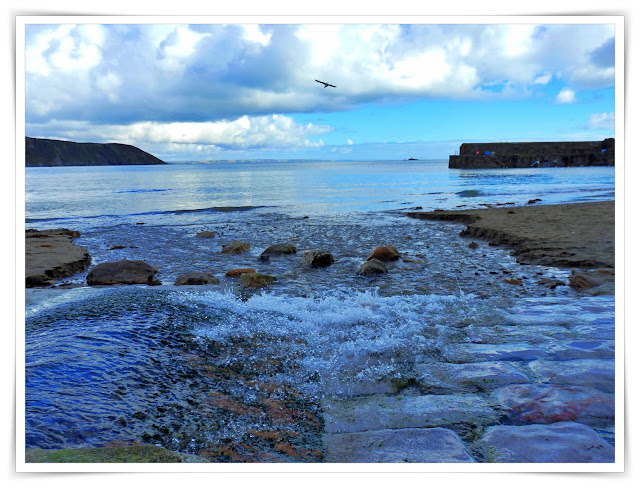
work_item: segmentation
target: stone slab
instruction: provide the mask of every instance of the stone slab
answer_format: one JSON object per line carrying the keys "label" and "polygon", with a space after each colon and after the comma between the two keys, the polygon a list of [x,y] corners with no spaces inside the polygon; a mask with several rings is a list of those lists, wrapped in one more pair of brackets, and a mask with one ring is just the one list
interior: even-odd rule
{"label": "stone slab", "polygon": [[429,428],[425,429],[389,429],[374,431],[337,434],[325,434],[324,442],[327,453],[325,460],[330,463],[401,463],[405,462],[416,463],[471,463],[476,462],[467,450],[464,444],[456,433],[448,429],[440,428]]}
{"label": "stone slab", "polygon": [[495,344],[458,343],[443,346],[440,351],[446,361],[460,363],[490,361],[529,361],[539,359],[545,359],[550,357],[549,352],[540,346],[523,343]]}
{"label": "stone slab", "polygon": [[329,433],[342,433],[389,429],[416,428],[445,426],[452,424],[467,423],[475,425],[486,425],[497,422],[497,415],[482,397],[472,394],[434,395],[425,395],[415,396],[398,394],[400,395],[373,395],[342,399],[336,398],[324,400],[322,405],[324,413],[325,431]]}
{"label": "stone slab", "polygon": [[538,384],[507,385],[498,389],[492,393],[491,397],[511,418],[520,422],[533,423],[551,423],[569,420],[591,425],[608,426],[615,420],[615,395],[594,389],[576,386],[569,386]]}
{"label": "stone slab", "polygon": [[463,363],[423,363],[416,366],[415,370],[418,382],[421,386],[446,388],[459,391],[493,388],[493,387],[517,383],[529,383],[530,381],[526,374],[512,364],[505,361],[493,361],[491,362]]}
{"label": "stone slab", "polygon": [[483,450],[487,461],[501,463],[614,463],[615,449],[591,427],[575,422],[559,422],[554,424],[546,425],[537,424],[520,426],[497,426],[489,427],[478,443]]}
{"label": "stone slab", "polygon": [[594,388],[609,393],[614,393],[615,389],[615,363],[614,359],[576,359],[568,361],[552,361],[540,360],[532,362],[528,365],[532,372],[539,376],[540,380],[547,383],[566,385],[573,385]]}
{"label": "stone slab", "polygon": [[579,359],[606,359],[615,357],[615,340],[575,340],[570,342],[558,344],[552,348],[553,355],[557,358],[562,360]]}

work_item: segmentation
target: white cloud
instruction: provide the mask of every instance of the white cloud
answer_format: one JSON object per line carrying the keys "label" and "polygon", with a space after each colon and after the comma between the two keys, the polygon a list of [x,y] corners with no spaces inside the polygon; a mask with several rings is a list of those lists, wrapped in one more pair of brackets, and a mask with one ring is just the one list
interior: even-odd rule
{"label": "white cloud", "polygon": [[166,37],[160,43],[158,47],[158,63],[161,68],[168,71],[183,70],[188,60],[196,51],[196,45],[204,38],[208,37],[209,33],[200,33],[192,31],[188,26],[178,26]]}
{"label": "white cloud", "polygon": [[212,122],[172,122],[168,123],[142,122],[126,125],[117,125],[89,126],[85,124],[67,124],[58,122],[48,127],[33,127],[39,131],[54,132],[65,139],[78,141],[107,142],[115,141],[140,146],[150,143],[157,144],[164,144],[168,147],[176,147],[184,145],[201,146],[218,146],[236,149],[257,148],[269,149],[274,148],[314,147],[323,145],[322,140],[315,142],[308,139],[332,131],[332,127],[309,124],[302,125],[295,122],[292,118],[280,115],[253,117],[244,116],[237,119]]}
{"label": "white cloud", "polygon": [[576,102],[575,91],[567,88],[563,88],[557,95],[556,98],[556,102],[562,104],[568,104]]}
{"label": "white cloud", "polygon": [[552,77],[552,74],[545,74],[538,76],[533,82],[534,84],[538,84],[545,85],[549,83]]}
{"label": "white cloud", "polygon": [[[260,116],[306,112],[346,111],[363,103],[405,101],[416,98],[495,99],[523,98],[538,94],[553,80],[577,90],[612,86],[614,70],[610,62],[613,28],[606,25],[428,25],[353,24],[265,25],[213,25],[125,24],[121,25],[56,25],[28,26],[26,40],[26,122],[45,123],[49,120],[85,121],[106,126],[132,127],[136,124],[211,124],[221,121],[216,129],[221,137],[234,127],[241,131],[236,140],[246,143],[259,139]],[[575,102],[576,91],[562,91],[556,100],[559,104]],[[311,136],[303,126],[291,127],[294,142]],[[285,140],[283,122],[271,121],[264,126],[278,127],[276,140]],[[326,89],[314,82],[317,77],[338,86]],[[247,116],[251,127],[243,130],[238,119]],[[188,135],[206,129],[181,127]]]}
{"label": "white cloud", "polygon": [[272,33],[263,33],[259,24],[248,24],[242,26],[244,30],[244,39],[254,43],[260,44],[264,46],[268,45],[271,39]]}
{"label": "white cloud", "polygon": [[353,145],[353,141],[351,139],[347,139],[347,141],[346,141],[348,145]]}
{"label": "white cloud", "polygon": [[587,125],[587,129],[615,129],[615,113],[595,113],[590,116]]}

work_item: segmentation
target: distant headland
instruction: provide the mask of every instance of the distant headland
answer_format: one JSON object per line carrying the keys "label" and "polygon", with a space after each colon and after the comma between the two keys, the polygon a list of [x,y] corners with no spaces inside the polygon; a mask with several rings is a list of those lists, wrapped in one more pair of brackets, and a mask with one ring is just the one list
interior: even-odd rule
{"label": "distant headland", "polygon": [[601,141],[573,142],[540,142],[492,143],[465,143],[460,146],[459,155],[449,155],[449,168],[466,169],[479,168],[517,168],[540,167],[593,166],[615,166],[615,141],[612,137]]}
{"label": "distant headland", "polygon": [[116,143],[82,143],[67,141],[26,137],[25,163],[27,167],[74,166],[98,166],[121,165],[145,165],[168,164],[158,158],[134,146]]}

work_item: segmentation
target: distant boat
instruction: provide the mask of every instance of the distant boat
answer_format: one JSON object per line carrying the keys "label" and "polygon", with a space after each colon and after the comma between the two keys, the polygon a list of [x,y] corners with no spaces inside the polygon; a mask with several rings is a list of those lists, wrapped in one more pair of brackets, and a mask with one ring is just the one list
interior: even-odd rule
{"label": "distant boat", "polygon": [[324,85],[324,89],[325,88],[329,86],[331,87],[335,87],[337,86],[321,81],[316,79],[315,81]]}

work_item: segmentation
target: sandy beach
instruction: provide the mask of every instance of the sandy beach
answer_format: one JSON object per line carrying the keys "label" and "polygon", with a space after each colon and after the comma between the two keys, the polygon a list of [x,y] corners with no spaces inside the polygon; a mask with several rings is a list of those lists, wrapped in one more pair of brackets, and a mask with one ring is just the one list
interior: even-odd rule
{"label": "sandy beach", "polygon": [[615,202],[611,201],[569,204],[517,206],[504,205],[483,209],[448,211],[412,212],[408,214],[413,218],[452,221],[464,223],[468,226],[460,235],[464,237],[475,237],[489,241],[493,245],[507,246],[513,250],[513,255],[520,263],[586,270],[593,270],[590,276],[595,276],[593,286],[599,285],[603,281],[614,283],[613,271],[615,267]]}

